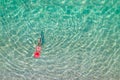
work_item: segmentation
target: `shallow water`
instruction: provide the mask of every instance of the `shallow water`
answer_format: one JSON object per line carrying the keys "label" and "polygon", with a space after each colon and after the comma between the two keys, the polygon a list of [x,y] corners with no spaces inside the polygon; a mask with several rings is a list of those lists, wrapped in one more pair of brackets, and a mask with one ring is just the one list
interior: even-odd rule
{"label": "shallow water", "polygon": [[[120,80],[120,20],[120,0],[110,0],[112,1],[104,0],[103,1],[97,0],[93,1],[85,0],[24,0],[18,1],[20,0],[15,0],[9,1],[1,0],[0,3],[0,80],[58,80]],[[33,53],[35,49],[36,43],[37,45],[37,40],[41,34],[42,31],[44,36],[42,47],[42,53],[40,58],[38,59],[33,58]]]}

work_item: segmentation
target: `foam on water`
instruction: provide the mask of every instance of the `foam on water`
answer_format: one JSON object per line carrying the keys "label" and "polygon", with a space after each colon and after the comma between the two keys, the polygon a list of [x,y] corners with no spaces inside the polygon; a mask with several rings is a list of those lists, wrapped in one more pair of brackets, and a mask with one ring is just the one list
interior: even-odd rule
{"label": "foam on water", "polygon": [[[106,0],[102,1],[98,0],[94,1],[84,0],[30,0],[23,0],[19,1],[19,0],[6,1],[2,0],[0,3],[0,80],[58,80],[119,80],[120,78],[120,34],[120,5],[119,7],[120,1],[118,0],[112,0],[110,1]],[[33,53],[35,49],[36,43],[37,45],[37,40],[40,36],[41,30],[44,38],[44,42],[42,46],[42,53],[40,59],[33,59]]]}

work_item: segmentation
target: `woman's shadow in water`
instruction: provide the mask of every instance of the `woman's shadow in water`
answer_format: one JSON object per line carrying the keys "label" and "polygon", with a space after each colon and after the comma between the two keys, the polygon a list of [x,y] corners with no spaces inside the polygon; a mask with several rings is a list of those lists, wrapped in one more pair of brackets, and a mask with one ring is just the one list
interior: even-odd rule
{"label": "woman's shadow in water", "polygon": [[44,36],[44,32],[42,30],[40,35],[41,41],[41,45],[44,45],[45,41]]}

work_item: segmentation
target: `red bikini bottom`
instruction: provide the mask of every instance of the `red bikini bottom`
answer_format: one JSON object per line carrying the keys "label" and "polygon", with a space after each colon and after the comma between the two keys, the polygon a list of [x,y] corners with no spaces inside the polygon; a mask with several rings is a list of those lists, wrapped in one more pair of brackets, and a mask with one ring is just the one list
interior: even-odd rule
{"label": "red bikini bottom", "polygon": [[40,52],[35,52],[34,54],[34,58],[39,58],[40,56]]}

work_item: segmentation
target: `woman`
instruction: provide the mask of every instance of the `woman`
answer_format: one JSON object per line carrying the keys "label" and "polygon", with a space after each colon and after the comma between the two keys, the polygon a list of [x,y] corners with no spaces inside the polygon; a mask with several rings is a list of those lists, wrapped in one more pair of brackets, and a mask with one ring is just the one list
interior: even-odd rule
{"label": "woman", "polygon": [[34,53],[34,58],[39,58],[41,53],[41,39],[39,37],[38,42],[38,46],[37,44],[36,49]]}

